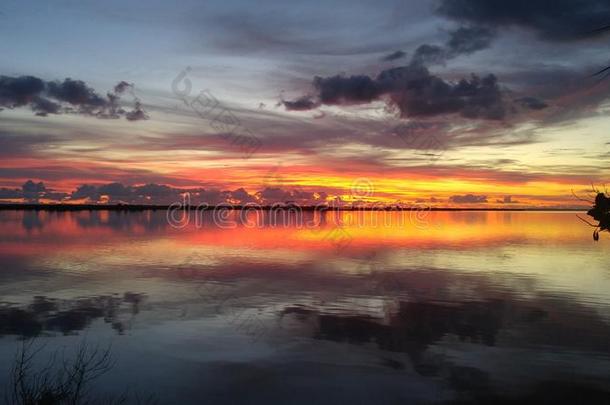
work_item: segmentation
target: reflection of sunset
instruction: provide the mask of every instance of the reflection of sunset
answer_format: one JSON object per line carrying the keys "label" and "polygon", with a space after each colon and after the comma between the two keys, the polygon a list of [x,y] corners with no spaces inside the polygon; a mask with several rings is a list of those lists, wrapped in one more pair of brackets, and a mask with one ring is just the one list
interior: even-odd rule
{"label": "reflection of sunset", "polygon": [[[151,272],[160,277],[178,277],[184,271],[194,276],[212,271],[227,277],[238,275],[246,277],[264,274],[270,277],[300,277],[312,262],[313,268],[339,276],[361,277],[380,270],[401,272],[413,268],[428,269],[432,267],[462,272],[484,272],[527,275],[561,287],[576,286],[587,294],[602,295],[607,285],[600,280],[600,263],[593,262],[576,272],[586,252],[592,255],[609,247],[607,238],[592,245],[590,229],[577,219],[574,212],[434,211],[354,211],[289,213],[285,212],[251,211],[243,215],[236,211],[228,211],[214,222],[213,212],[207,212],[198,218],[190,217],[189,224],[179,230],[169,225],[164,210],[126,213],[111,211],[45,212],[25,211],[1,212],[0,233],[4,236],[0,254],[48,266],[61,274],[91,277],[95,274],[119,271]],[[156,286],[154,291],[163,292],[163,286]],[[555,253],[549,256],[549,248]]]}
{"label": "reflection of sunset", "polygon": [[[313,340],[316,348],[324,348],[320,364],[326,364],[340,343],[352,354],[364,349],[378,364],[377,352],[418,366],[439,346],[458,352],[466,344],[468,352],[489,358],[490,352],[522,350],[525,345],[561,350],[606,350],[610,281],[607,275],[609,239],[592,242],[589,229],[571,212],[425,211],[369,211],[305,212],[301,217],[285,212],[251,211],[244,218],[235,211],[228,211],[215,220],[211,211],[177,229],[168,223],[165,211],[124,212],[112,211],[68,212],[0,211],[0,256],[3,262],[0,286],[0,311],[1,333],[38,330],[62,340],[73,338],[72,334],[118,334],[116,345],[152,346],[163,359],[191,359],[194,345],[201,356],[233,356],[237,351],[249,353],[243,336],[255,331],[265,351],[279,339],[291,362],[293,349]],[[176,347],[188,347],[188,353],[176,357]],[[139,360],[122,366],[141,369]]]}
{"label": "reflection of sunset", "polygon": [[133,214],[104,211],[64,213],[46,212],[13,212],[7,215],[0,228],[12,228],[13,242],[3,243],[3,250],[19,251],[26,248],[18,241],[23,238],[30,238],[29,251],[37,242],[60,246],[67,241],[73,242],[67,248],[94,242],[105,245],[121,245],[131,240],[148,239],[150,243],[158,237],[164,243],[205,247],[266,249],[283,248],[293,250],[357,250],[361,247],[382,245],[382,246],[458,248],[493,246],[513,242],[522,243],[526,242],[584,244],[590,241],[590,230],[578,220],[575,212],[523,212],[429,211],[354,211],[328,212],[324,214],[307,212],[299,214],[282,212],[251,211],[244,215],[230,211],[214,224],[214,215],[207,211],[201,220],[197,220],[192,212],[188,226],[177,230],[168,225],[164,211],[148,211]]}

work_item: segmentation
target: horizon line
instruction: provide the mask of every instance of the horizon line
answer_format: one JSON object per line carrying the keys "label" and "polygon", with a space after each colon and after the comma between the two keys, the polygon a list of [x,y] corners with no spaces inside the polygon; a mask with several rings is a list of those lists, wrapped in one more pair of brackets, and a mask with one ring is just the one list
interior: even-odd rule
{"label": "horizon line", "polygon": [[588,208],[567,207],[563,208],[553,207],[514,207],[510,208],[506,207],[436,207],[416,205],[408,207],[399,207],[390,205],[369,207],[365,206],[327,206],[288,204],[279,203],[267,205],[228,204],[224,203],[204,206],[200,205],[164,204],[78,204],[44,203],[0,203],[0,210],[25,210],[48,211],[85,211],[89,210],[126,211],[135,211],[178,210],[196,210],[207,211],[219,209],[236,210],[253,210],[262,211],[283,210],[287,211],[297,209],[308,211],[411,211],[415,210],[424,211],[517,211],[524,212],[528,211],[537,212],[549,211],[547,212],[569,211],[574,212],[587,211]]}

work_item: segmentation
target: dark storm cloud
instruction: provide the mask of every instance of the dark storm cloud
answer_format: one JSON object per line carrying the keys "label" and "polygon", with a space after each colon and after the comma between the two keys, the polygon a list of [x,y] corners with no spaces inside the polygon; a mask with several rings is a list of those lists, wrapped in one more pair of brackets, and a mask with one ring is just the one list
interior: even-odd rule
{"label": "dark storm cloud", "polygon": [[79,114],[101,118],[117,118],[124,117],[130,121],[144,120],[148,118],[139,100],[134,96],[134,109],[130,111],[125,110],[118,105],[121,95],[129,88],[133,89],[133,85],[123,81],[119,82],[114,88],[114,92],[110,92],[105,96],[98,95],[93,88],[89,87],[85,82],[68,78],[63,81],[53,81],[47,82],[32,76],[24,76],[16,77],[0,76],[0,107],[11,109],[28,106],[39,116],[46,116],[50,114]]}
{"label": "dark storm cloud", "polygon": [[399,50],[394,52],[393,52],[381,58],[382,61],[392,61],[404,58],[407,55],[406,52]]}
{"label": "dark storm cloud", "polygon": [[478,25],[483,27],[516,26],[534,31],[543,39],[558,41],[566,41],[586,38],[600,35],[595,29],[609,25],[610,19],[610,0],[558,0],[551,2],[547,0],[524,0],[502,1],[476,0],[442,0],[436,10],[438,14],[460,22]]}
{"label": "dark storm cloud", "polygon": [[[448,82],[430,73],[425,66],[416,63],[407,66],[384,70],[375,78],[366,75],[321,77],[315,77],[313,83],[320,104],[331,105],[345,105],[369,103],[376,100],[387,99],[390,105],[398,109],[402,118],[456,114],[469,118],[479,118],[497,120],[503,119],[507,110],[502,92],[494,75],[488,75],[482,78],[475,75],[457,82]],[[311,99],[311,108],[317,107],[317,103]],[[284,101],[285,108],[290,109],[288,105]]]}

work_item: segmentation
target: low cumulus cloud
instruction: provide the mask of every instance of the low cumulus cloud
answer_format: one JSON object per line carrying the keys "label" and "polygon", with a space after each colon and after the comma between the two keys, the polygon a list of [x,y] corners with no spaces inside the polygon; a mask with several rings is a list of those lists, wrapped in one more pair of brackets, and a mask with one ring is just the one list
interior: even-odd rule
{"label": "low cumulus cloud", "polygon": [[[10,109],[28,107],[38,116],[46,116],[50,114],[77,114],[101,118],[119,118],[124,117],[128,120],[135,121],[149,119],[140,101],[133,93],[133,85],[123,81],[119,82],[112,91],[103,96],[97,94],[95,90],[82,81],[68,78],[62,81],[46,81],[33,76],[20,76],[16,77],[0,76],[0,111],[5,108]],[[120,106],[120,98],[127,92],[131,93],[133,109],[127,110]]]}
{"label": "low cumulus cloud", "polygon": [[326,192],[313,192],[275,187],[268,187],[256,192],[250,193],[243,188],[228,190],[197,188],[177,188],[160,184],[149,184],[138,186],[129,186],[116,182],[98,186],[85,184],[80,186],[70,194],[70,200],[77,201],[123,203],[139,203],[170,204],[174,202],[181,201],[184,194],[188,193],[192,204],[206,203],[211,205],[224,203],[237,204],[257,203],[262,204],[267,204],[293,202],[300,204],[314,204],[325,201],[327,196]]}
{"label": "low cumulus cloud", "polygon": [[11,189],[9,188],[0,188],[0,199],[9,200],[22,200],[26,202],[38,202],[43,199],[47,200],[60,201],[64,200],[68,195],[68,194],[56,191],[45,186],[43,182],[35,182],[31,180],[27,180],[20,188]]}
{"label": "low cumulus cloud", "polygon": [[464,195],[455,195],[450,197],[449,200],[450,202],[460,204],[470,204],[483,203],[487,203],[487,196],[485,195],[479,195],[468,194]]}
{"label": "low cumulus cloud", "polygon": [[243,188],[238,188],[234,190],[223,190],[212,188],[178,188],[162,184],[151,183],[137,186],[131,186],[116,182],[98,185],[86,184],[80,185],[70,193],[57,192],[47,187],[44,183],[28,180],[19,188],[0,188],[0,200],[20,201],[34,203],[49,200],[56,202],[93,203],[154,204],[170,204],[183,201],[183,196],[188,192],[191,204],[195,205],[203,203],[211,205],[220,204],[242,204],[254,203],[259,204],[292,203],[303,205],[313,205],[325,202],[329,196],[325,191],[310,191],[299,188],[295,189],[276,187],[267,187],[255,192],[249,192]]}
{"label": "low cumulus cloud", "polygon": [[135,203],[170,203],[179,199],[184,190],[178,188],[174,188],[166,185],[154,184],[153,183],[140,186],[128,186],[117,182],[100,185],[83,184],[70,194],[70,200],[83,200],[87,202],[97,202],[101,201],[110,202]]}

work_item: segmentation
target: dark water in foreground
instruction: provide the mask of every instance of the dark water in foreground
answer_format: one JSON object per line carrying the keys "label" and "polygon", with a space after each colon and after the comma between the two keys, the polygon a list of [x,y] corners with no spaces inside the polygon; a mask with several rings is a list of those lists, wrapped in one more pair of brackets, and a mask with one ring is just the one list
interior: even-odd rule
{"label": "dark water in foreground", "polygon": [[68,351],[81,341],[104,345],[111,343],[116,366],[94,383],[93,395],[129,391],[155,394],[161,403],[185,404],[218,403],[242,404],[285,403],[305,404],[512,403],[610,403],[610,235],[604,234],[598,244],[591,240],[591,230],[571,213],[479,212],[383,213],[340,213],[317,219],[317,227],[304,230],[290,221],[274,224],[263,217],[262,228],[238,224],[220,227],[209,220],[177,229],[167,224],[165,213],[75,212],[68,213],[0,212],[0,384],[4,387],[9,367],[22,338],[36,336],[43,357],[66,346]]}

